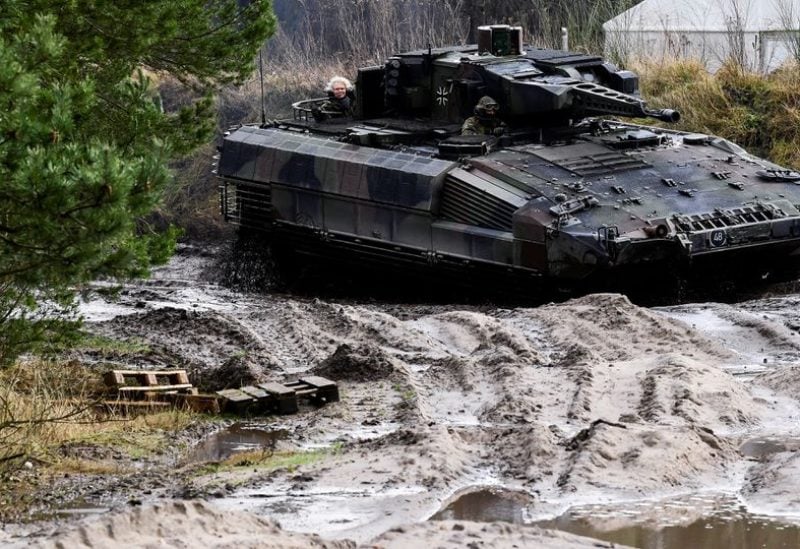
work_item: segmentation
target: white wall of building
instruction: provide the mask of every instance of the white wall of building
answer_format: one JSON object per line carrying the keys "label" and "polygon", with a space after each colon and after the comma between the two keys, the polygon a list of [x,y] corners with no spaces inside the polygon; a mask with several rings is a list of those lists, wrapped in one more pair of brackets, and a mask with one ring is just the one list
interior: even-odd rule
{"label": "white wall of building", "polygon": [[728,59],[732,58],[749,69],[764,72],[774,70],[789,58],[798,57],[800,41],[800,0],[645,0],[604,24],[606,55],[619,59],[643,58],[662,61],[684,58],[698,59],[713,73]]}

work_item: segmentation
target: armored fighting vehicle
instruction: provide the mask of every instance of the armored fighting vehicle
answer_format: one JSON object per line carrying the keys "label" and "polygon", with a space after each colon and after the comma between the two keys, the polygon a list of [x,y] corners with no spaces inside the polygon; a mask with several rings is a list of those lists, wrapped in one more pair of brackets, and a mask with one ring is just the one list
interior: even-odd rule
{"label": "armored fighting vehicle", "polygon": [[[355,82],[355,115],[316,121],[312,114],[325,98],[295,102],[291,119],[259,125],[243,125],[225,134],[218,165],[223,218],[245,229],[265,233],[282,256],[302,257],[322,265],[346,264],[383,269],[387,273],[474,281],[487,280],[529,289],[566,285],[605,287],[623,281],[655,286],[666,277],[708,278],[795,272],[800,241],[800,174],[751,155],[723,138],[631,123],[620,119],[651,118],[674,123],[680,115],[672,110],[650,110],[638,93],[638,76],[590,54],[525,47],[518,26],[480,26],[478,45],[427,49],[394,55],[382,65],[360,68]],[[460,135],[461,125],[484,95],[495,99],[506,130],[500,135]]]}

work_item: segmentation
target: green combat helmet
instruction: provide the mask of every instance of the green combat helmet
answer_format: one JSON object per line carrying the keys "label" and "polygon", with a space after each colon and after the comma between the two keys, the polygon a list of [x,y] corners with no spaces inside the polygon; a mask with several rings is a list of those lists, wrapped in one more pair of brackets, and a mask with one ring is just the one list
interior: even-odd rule
{"label": "green combat helmet", "polygon": [[496,116],[500,109],[499,103],[489,96],[482,96],[475,107],[475,114],[483,118]]}

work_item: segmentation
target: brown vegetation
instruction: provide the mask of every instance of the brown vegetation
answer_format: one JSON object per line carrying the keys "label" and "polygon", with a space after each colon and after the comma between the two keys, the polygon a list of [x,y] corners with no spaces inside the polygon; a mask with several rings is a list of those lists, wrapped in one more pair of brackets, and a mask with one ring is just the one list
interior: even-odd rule
{"label": "brown vegetation", "polygon": [[[26,360],[0,372],[0,488],[0,518],[22,510],[30,494],[25,482],[46,483],[49,477],[75,473],[118,474],[124,472],[115,459],[121,455],[138,459],[162,451],[169,443],[170,435],[187,426],[194,417],[187,412],[175,410],[133,417],[124,417],[113,413],[99,412],[97,405],[102,397],[102,382],[99,374],[75,361]],[[25,481],[21,479],[28,473],[36,477]]]}
{"label": "brown vegetation", "polygon": [[721,136],[742,146],[752,153],[789,167],[800,169],[800,66],[793,62],[766,76],[746,71],[734,63],[728,63],[714,75],[709,74],[699,62],[688,60],[667,65],[642,63],[633,69],[642,77],[642,94],[653,105],[678,109],[683,114],[678,129]]}

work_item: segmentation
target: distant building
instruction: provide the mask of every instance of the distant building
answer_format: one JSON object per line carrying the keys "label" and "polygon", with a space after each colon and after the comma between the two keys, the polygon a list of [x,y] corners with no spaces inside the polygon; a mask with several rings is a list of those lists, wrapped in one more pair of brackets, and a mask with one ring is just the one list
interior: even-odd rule
{"label": "distant building", "polygon": [[728,59],[732,59],[751,70],[769,73],[790,58],[800,59],[800,0],[645,0],[603,24],[605,35],[605,55],[622,60],[642,58],[663,61],[680,58],[694,58],[699,60],[713,73]]}

